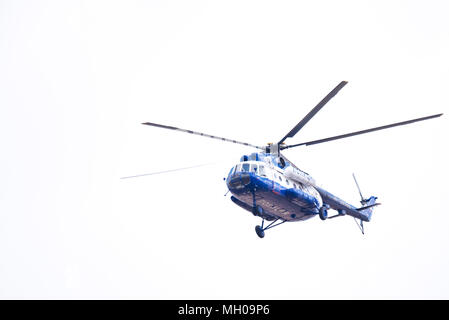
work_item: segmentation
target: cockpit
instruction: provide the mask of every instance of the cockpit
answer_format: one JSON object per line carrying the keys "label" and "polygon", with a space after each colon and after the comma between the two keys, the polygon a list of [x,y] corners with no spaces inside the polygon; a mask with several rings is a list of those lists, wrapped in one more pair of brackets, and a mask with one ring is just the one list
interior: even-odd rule
{"label": "cockpit", "polygon": [[263,162],[257,161],[246,161],[238,164],[233,167],[230,171],[228,175],[227,182],[229,188],[237,189],[242,188],[250,183],[253,178],[257,177],[267,177],[267,170]]}
{"label": "cockpit", "polygon": [[243,162],[245,163],[240,163],[233,167],[230,172],[229,176],[237,174],[246,173],[253,173],[260,176],[266,177],[266,170],[264,165],[259,162]]}

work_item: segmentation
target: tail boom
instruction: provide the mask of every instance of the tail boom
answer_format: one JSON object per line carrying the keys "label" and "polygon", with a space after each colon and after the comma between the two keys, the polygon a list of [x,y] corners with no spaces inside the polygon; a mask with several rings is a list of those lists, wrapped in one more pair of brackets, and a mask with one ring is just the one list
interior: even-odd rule
{"label": "tail boom", "polygon": [[327,191],[321,188],[317,187],[317,190],[322,198],[323,202],[328,205],[333,209],[338,211],[341,215],[345,214],[365,222],[370,222],[371,218],[374,207],[378,205],[378,203],[376,203],[377,197],[373,196],[369,198],[362,201],[362,207],[358,208],[348,203]]}

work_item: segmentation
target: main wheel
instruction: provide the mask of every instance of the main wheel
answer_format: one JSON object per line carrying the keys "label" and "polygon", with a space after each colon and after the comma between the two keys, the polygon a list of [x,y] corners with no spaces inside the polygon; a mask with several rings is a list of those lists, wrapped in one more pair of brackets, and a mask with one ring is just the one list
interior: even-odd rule
{"label": "main wheel", "polygon": [[327,209],[323,206],[324,207],[321,207],[319,211],[319,215],[320,219],[324,221],[325,220],[327,219],[328,215]]}
{"label": "main wheel", "polygon": [[255,228],[256,233],[259,237],[260,238],[264,238],[264,231],[261,226],[257,225]]}

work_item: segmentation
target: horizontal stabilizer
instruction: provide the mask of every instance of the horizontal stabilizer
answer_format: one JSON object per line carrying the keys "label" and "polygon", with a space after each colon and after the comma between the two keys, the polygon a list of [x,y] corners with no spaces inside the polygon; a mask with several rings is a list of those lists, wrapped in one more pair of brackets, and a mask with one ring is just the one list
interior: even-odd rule
{"label": "horizontal stabilizer", "polygon": [[374,204],[358,208],[356,210],[360,211],[363,210],[373,207],[380,205],[382,204],[380,203],[374,203]]}

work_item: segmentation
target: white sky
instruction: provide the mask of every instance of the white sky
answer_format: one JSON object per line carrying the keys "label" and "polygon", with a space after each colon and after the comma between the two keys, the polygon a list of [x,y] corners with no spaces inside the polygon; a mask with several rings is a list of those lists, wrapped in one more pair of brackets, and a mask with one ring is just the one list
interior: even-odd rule
{"label": "white sky", "polygon": [[[0,175],[0,298],[275,299],[449,298],[448,169],[449,5],[444,1],[14,1],[0,1]],[[261,221],[230,202],[223,179],[241,155],[254,150],[195,136],[139,125],[147,120],[260,144],[279,140],[342,79],[350,82],[290,143],[296,143],[442,112],[447,113],[438,119],[325,144],[288,150],[285,155],[310,174],[329,191],[357,206],[359,198],[350,173],[355,172],[365,196],[376,195],[383,205],[376,209],[363,237],[350,216],[323,222],[317,218],[304,222],[290,223],[268,231],[264,239],[257,238],[253,227]],[[118,177],[203,164],[213,165],[162,175],[123,180]]]}

